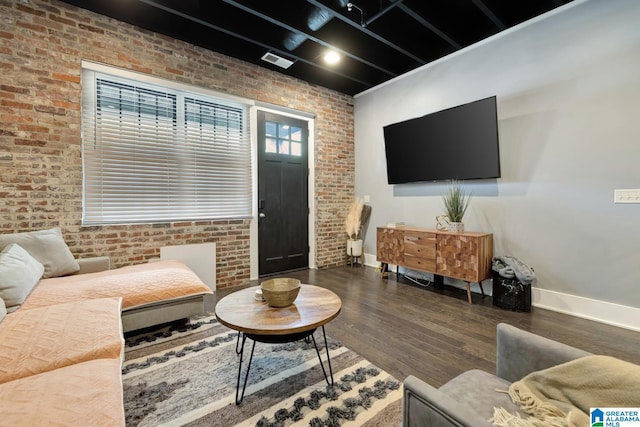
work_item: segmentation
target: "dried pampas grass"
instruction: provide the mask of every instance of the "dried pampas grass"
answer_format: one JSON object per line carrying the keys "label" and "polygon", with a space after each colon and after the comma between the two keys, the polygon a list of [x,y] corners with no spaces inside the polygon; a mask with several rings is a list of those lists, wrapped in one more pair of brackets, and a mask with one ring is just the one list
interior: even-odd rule
{"label": "dried pampas grass", "polygon": [[371,212],[371,206],[364,204],[361,199],[357,199],[351,204],[345,222],[345,229],[348,236],[351,240],[359,239],[363,227],[369,219]]}

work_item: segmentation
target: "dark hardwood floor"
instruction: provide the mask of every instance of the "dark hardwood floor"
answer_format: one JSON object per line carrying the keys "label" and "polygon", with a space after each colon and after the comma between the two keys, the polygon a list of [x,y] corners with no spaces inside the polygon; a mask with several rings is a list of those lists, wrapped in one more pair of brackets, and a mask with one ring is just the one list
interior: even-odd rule
{"label": "dark hardwood floor", "polygon": [[[326,326],[326,332],[382,369],[402,380],[409,375],[414,375],[437,387],[464,371],[475,368],[495,372],[495,358],[496,324],[505,322],[549,338],[595,353],[609,355],[640,364],[640,333],[534,307],[531,312],[513,312],[493,306],[490,296],[483,298],[478,294],[473,294],[473,305],[468,305],[465,291],[447,285],[441,290],[420,287],[403,278],[397,281],[394,273],[386,280],[371,267],[343,267],[287,273],[285,277],[295,277],[303,282],[321,286],[332,290],[342,298],[343,306],[340,315]],[[216,299],[221,298],[237,288],[216,291]],[[257,280],[251,285],[259,285]]]}

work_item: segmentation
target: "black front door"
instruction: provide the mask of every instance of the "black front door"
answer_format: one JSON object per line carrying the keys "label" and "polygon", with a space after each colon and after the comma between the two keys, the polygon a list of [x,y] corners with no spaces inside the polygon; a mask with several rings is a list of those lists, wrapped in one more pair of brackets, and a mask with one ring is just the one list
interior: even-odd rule
{"label": "black front door", "polygon": [[266,112],[258,112],[258,159],[259,275],[266,275],[289,270],[307,268],[309,248],[308,239],[308,155],[307,151],[308,129],[307,122]]}

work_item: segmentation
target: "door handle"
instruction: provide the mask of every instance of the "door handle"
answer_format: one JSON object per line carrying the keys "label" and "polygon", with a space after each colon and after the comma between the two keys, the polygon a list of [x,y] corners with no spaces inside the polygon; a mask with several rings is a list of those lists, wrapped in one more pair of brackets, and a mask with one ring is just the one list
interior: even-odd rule
{"label": "door handle", "polygon": [[259,215],[258,215],[260,219],[262,219],[266,217],[266,215],[262,212],[260,212]]}

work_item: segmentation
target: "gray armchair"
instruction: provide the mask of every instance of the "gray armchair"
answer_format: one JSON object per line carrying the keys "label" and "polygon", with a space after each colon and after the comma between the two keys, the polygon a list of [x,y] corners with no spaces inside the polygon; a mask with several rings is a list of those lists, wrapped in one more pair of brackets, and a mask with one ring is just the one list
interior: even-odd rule
{"label": "gray armchair", "polygon": [[437,389],[411,375],[404,382],[403,427],[424,426],[460,426],[471,427],[492,426],[488,421],[493,414],[493,407],[502,407],[512,412],[520,412],[506,393],[500,393],[495,390],[508,390],[510,384],[532,372],[551,367],[590,354],[584,351],[519,329],[510,325],[502,323],[497,326],[497,340],[496,371],[495,375],[479,370],[470,370],[458,376]]}

